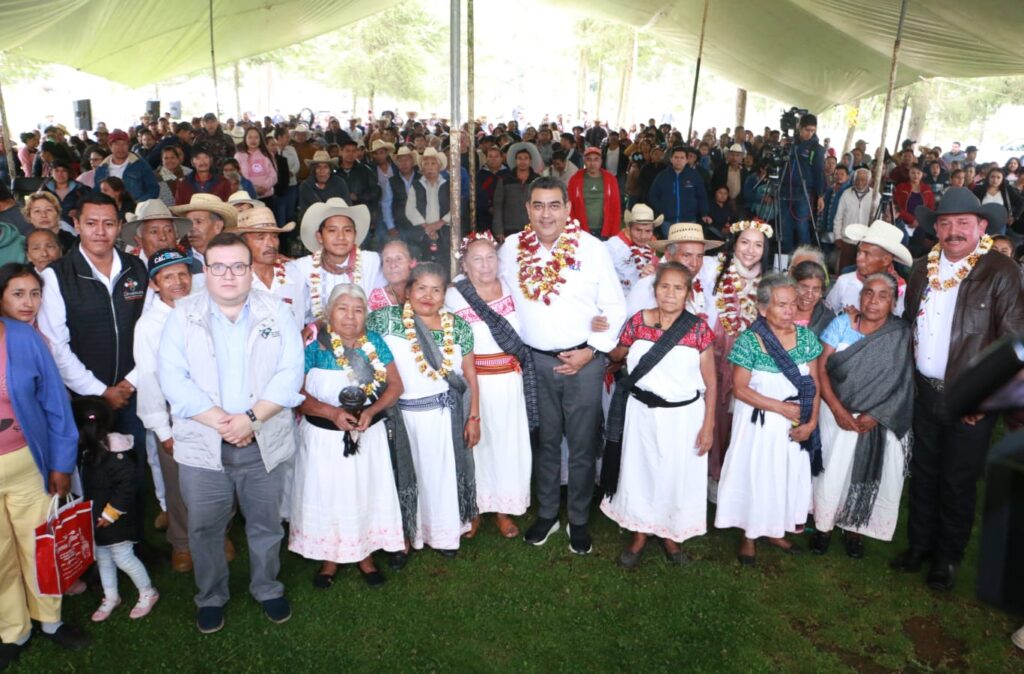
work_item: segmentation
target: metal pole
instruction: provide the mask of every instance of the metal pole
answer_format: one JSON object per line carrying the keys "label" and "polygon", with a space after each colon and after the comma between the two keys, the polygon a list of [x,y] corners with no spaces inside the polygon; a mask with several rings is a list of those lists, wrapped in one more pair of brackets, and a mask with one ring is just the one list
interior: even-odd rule
{"label": "metal pole", "polygon": [[475,100],[475,48],[474,25],[474,0],[466,0],[467,4],[467,114],[469,126],[468,165],[467,170],[470,178],[469,189],[469,220],[468,227],[469,231],[475,231],[477,223],[476,202],[476,180],[477,164],[476,141]]}
{"label": "metal pole", "polygon": [[701,28],[698,53],[696,62],[695,75],[691,103],[690,115],[687,136],[686,134],[685,143],[689,144],[692,133],[694,116],[701,64],[706,24],[708,13],[710,0],[705,0]]}
{"label": "metal pole", "polygon": [[212,73],[215,97],[216,113],[219,119],[220,113],[219,96],[217,70],[215,57],[214,38],[214,0],[209,0],[209,23],[210,45],[210,53]]}
{"label": "metal pole", "polygon": [[461,170],[460,151],[461,117],[460,113],[461,55],[461,21],[460,10],[461,0],[450,0],[450,94],[451,110],[449,179],[451,192],[450,201],[450,248],[451,268],[453,276],[457,269],[459,245],[461,241]]}
{"label": "metal pole", "polygon": [[[2,91],[0,87],[0,124],[2,127],[3,138],[8,167],[9,181],[8,186],[13,188],[13,182],[16,176],[16,172],[15,155],[13,149],[13,137],[8,122],[5,103]],[[31,175],[32,166],[22,167],[26,176]]]}
{"label": "metal pole", "polygon": [[882,178],[884,170],[884,158],[886,147],[886,139],[889,115],[891,110],[892,97],[898,64],[898,56],[901,44],[902,32],[908,4],[908,0],[901,0],[901,4],[898,24],[893,49],[890,74],[882,121],[881,139],[876,154],[876,169],[874,177],[874,198],[873,209],[877,209]]}

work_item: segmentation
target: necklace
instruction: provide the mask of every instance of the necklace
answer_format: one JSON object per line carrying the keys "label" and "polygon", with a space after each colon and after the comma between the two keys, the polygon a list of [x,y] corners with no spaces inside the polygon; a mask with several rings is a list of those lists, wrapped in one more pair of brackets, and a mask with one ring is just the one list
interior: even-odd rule
{"label": "necklace", "polygon": [[731,336],[735,336],[748,327],[756,318],[757,314],[755,296],[758,278],[747,280],[740,273],[734,257],[729,266],[723,274],[724,256],[719,254],[718,272],[721,276],[721,282],[715,300],[719,321],[726,333]]}
{"label": "necklace", "polygon": [[[322,250],[311,254],[312,270],[309,277],[310,297],[312,314],[316,320],[324,320],[322,289],[322,276],[320,271],[322,264]],[[361,253],[358,247],[354,247],[349,256],[348,274],[353,284],[360,285],[361,279],[361,266],[360,261]]]}
{"label": "necklace", "polygon": [[440,370],[433,369],[424,359],[422,349],[416,334],[414,314],[410,303],[406,302],[403,308],[402,319],[406,338],[409,342],[415,358],[415,362],[420,372],[434,381],[446,379],[453,369],[454,345],[454,315],[442,310],[440,314],[442,335],[443,333],[441,349],[442,361]]}
{"label": "necklace", "polygon": [[[355,347],[362,351],[373,369],[373,381],[360,387],[371,402],[376,400],[380,389],[387,380],[386,366],[380,360],[372,343],[364,334],[356,342]],[[359,384],[355,374],[344,354],[344,345],[341,337],[332,330],[328,328],[332,348],[336,363],[347,375],[350,381]]]}
{"label": "necklace", "polygon": [[936,291],[950,290],[958,286],[970,273],[981,257],[991,249],[994,241],[986,234],[980,241],[977,249],[960,264],[952,277],[944,281],[939,280],[939,264],[941,253],[941,245],[937,244],[928,254],[927,263],[928,289]]}
{"label": "necklace", "polygon": [[524,297],[531,301],[541,300],[547,305],[551,304],[552,296],[558,294],[560,286],[565,283],[565,279],[561,274],[564,268],[574,266],[577,262],[575,256],[578,248],[581,229],[579,222],[575,219],[568,222],[553,247],[551,259],[541,265],[538,253],[541,243],[532,226],[528,224],[519,238],[517,256],[519,287]]}

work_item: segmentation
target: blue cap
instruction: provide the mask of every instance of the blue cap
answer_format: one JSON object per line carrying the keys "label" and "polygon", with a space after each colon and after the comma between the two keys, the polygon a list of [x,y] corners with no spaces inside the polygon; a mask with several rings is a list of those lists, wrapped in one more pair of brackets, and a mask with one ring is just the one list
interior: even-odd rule
{"label": "blue cap", "polygon": [[162,249],[154,253],[148,262],[148,275],[151,279],[161,269],[176,264],[184,264],[191,267],[193,259],[190,255],[186,255],[176,249]]}

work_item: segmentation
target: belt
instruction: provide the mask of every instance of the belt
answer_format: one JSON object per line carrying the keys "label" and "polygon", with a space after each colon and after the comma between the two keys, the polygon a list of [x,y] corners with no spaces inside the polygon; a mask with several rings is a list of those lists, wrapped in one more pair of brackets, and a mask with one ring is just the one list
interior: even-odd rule
{"label": "belt", "polygon": [[650,408],[675,408],[687,406],[697,401],[701,397],[700,392],[696,392],[693,398],[682,401],[670,402],[651,392],[633,386],[629,393],[640,402]]}
{"label": "belt", "polygon": [[401,410],[406,411],[427,411],[435,409],[450,408],[454,406],[455,400],[450,390],[437,394],[421,398],[404,400],[399,400],[398,405]]}
{"label": "belt", "polygon": [[562,349],[548,350],[544,350],[530,347],[533,352],[549,356],[554,358],[558,358],[560,354],[566,351],[576,350],[588,347],[586,341],[577,345],[568,347]]}
{"label": "belt", "polygon": [[[305,418],[311,425],[326,430],[340,432],[344,432],[331,420],[327,418],[313,415],[305,414]],[[371,421],[370,426],[372,426],[386,418],[386,412],[382,411],[375,415]]]}
{"label": "belt", "polygon": [[514,356],[504,353],[492,354],[474,355],[474,362],[477,375],[492,375],[522,372],[518,359]]}
{"label": "belt", "polygon": [[945,386],[944,380],[927,377],[915,370],[915,375],[918,380],[926,385],[934,391],[938,393],[943,393]]}

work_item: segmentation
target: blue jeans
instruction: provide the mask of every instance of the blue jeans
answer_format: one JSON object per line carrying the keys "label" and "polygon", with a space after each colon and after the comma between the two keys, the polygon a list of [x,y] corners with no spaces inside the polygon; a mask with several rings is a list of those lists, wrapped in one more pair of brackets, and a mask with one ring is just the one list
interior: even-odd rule
{"label": "blue jeans", "polygon": [[797,246],[813,243],[810,220],[810,209],[807,201],[802,194],[794,198],[782,197],[780,201],[780,208],[779,219],[782,231],[781,250],[782,254],[790,254]]}
{"label": "blue jeans", "polygon": [[114,598],[119,597],[117,569],[123,570],[141,593],[152,588],[152,583],[145,567],[135,554],[130,540],[105,546],[96,545],[96,561],[104,593],[107,598]]}

